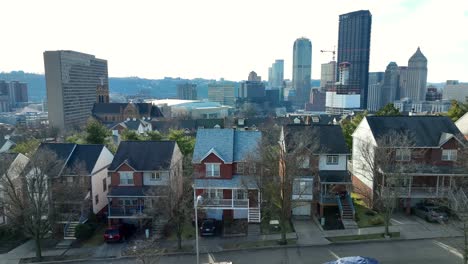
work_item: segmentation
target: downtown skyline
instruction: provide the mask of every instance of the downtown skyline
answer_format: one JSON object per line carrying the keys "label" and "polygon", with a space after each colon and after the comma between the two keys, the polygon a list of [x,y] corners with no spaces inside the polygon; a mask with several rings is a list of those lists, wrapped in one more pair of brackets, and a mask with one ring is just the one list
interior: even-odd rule
{"label": "downtown skyline", "polygon": [[[210,1],[193,2],[180,0],[161,4],[143,0],[136,5],[120,1],[80,1],[79,5],[62,6],[58,1],[9,1],[1,5],[10,11],[0,18],[0,24],[7,25],[3,35],[12,41],[2,43],[0,71],[22,70],[27,72],[44,73],[42,54],[45,50],[72,50],[93,54],[109,61],[109,76],[116,77],[135,76],[154,79],[168,77],[244,80],[248,72],[255,70],[264,80],[268,78],[268,68],[275,59],[284,59],[284,79],[292,79],[292,66],[293,44],[296,38],[305,37],[312,41],[312,79],[320,79],[320,64],[331,61],[331,53],[320,54],[320,49],[331,50],[338,44],[338,19],[340,14],[361,10],[370,10],[373,18],[370,54],[370,72],[383,71],[390,61],[394,61],[399,65],[404,65],[419,45],[429,61],[428,68],[428,82],[443,82],[448,79],[468,80],[465,76],[468,71],[468,54],[465,49],[468,44],[468,37],[459,30],[468,24],[468,4],[463,0],[439,1],[358,1],[329,1],[319,4],[302,1],[281,2],[273,1],[234,1],[221,3]],[[14,19],[16,14],[22,14],[23,20]],[[437,14],[449,14],[443,19]]]}

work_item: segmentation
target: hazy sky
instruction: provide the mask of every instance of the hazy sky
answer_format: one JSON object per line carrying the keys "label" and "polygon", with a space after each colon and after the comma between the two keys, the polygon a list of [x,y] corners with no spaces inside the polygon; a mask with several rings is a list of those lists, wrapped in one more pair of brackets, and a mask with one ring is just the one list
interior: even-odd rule
{"label": "hazy sky", "polygon": [[232,80],[245,80],[252,69],[267,80],[268,68],[275,59],[285,59],[285,78],[291,78],[293,41],[302,35],[312,40],[312,79],[320,78],[320,64],[331,60],[331,54],[321,54],[320,49],[331,49],[337,44],[338,15],[362,9],[369,9],[373,16],[370,67],[370,71],[384,71],[389,61],[394,61],[399,65],[405,65],[418,46],[428,59],[428,81],[441,82],[450,79],[468,80],[468,0],[286,0],[134,0],[130,1],[108,0],[1,0],[0,11],[1,42],[0,47],[0,71],[23,70],[29,72],[44,73],[42,51],[49,50],[68,49],[89,53],[108,60],[109,76],[136,76],[148,78],[176,77],[191,78],[200,77],[217,79],[222,77]]}

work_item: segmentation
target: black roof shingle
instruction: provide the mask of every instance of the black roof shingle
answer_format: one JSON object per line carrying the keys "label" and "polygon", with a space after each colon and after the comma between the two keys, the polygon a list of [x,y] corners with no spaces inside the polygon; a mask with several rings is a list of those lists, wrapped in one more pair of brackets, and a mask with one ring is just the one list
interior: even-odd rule
{"label": "black roof shingle", "polygon": [[306,128],[312,131],[313,138],[319,141],[317,153],[332,154],[351,154],[347,146],[340,126],[334,125],[316,125],[290,124],[285,127],[286,135],[286,144],[289,145],[292,143],[288,143],[288,134],[290,139],[294,134],[304,131]]}

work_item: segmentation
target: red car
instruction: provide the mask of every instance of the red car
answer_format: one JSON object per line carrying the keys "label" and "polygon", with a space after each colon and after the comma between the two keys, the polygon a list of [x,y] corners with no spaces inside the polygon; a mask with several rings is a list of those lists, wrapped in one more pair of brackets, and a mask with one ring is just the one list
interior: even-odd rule
{"label": "red car", "polygon": [[107,229],[106,230],[104,234],[104,240],[107,242],[121,242],[125,239],[126,235],[125,229],[124,226],[120,225],[122,226],[117,226],[111,227]]}

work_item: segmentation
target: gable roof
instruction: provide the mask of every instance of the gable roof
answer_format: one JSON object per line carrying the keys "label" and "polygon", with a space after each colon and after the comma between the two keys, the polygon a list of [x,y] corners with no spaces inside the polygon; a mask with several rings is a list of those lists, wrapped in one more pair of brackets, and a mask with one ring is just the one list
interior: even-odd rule
{"label": "gable roof", "polygon": [[293,134],[298,133],[307,129],[311,131],[313,139],[315,139],[319,142],[318,145],[317,153],[332,154],[351,154],[346,144],[342,131],[341,126],[335,125],[322,125],[316,124],[312,125],[294,124],[290,124],[285,127],[287,133],[285,141],[287,146],[291,147],[293,143],[290,141]]}
{"label": "gable roof", "polygon": [[151,124],[150,123],[140,119],[134,119],[136,120],[130,119],[132,120],[126,120],[122,122],[115,124],[110,127],[112,129],[120,125],[125,128],[127,128],[130,130],[138,130],[140,124],[144,127],[146,127]]}
{"label": "gable roof", "polygon": [[248,154],[253,152],[261,140],[261,132],[257,131],[240,131],[232,129],[199,129],[197,134],[194,152],[192,162],[199,163],[210,153],[214,153],[216,155],[226,163],[238,162],[244,160]]}
{"label": "gable roof", "polygon": [[138,171],[143,171],[166,170],[170,169],[171,162],[176,143],[175,141],[122,141],[119,146],[112,162],[108,169],[110,171],[116,171],[124,162]]}
{"label": "gable roof", "polygon": [[9,169],[11,165],[19,154],[17,153],[8,153],[4,152],[6,153],[0,153],[0,159],[2,163],[0,167],[0,176],[4,174]]}
{"label": "gable roof", "polygon": [[414,142],[415,147],[439,147],[441,142],[443,143],[452,135],[458,139],[462,138],[460,130],[454,124],[449,117],[443,116],[367,116],[366,119],[373,134],[376,139],[383,136],[390,131],[393,131],[399,133],[408,133]]}
{"label": "gable roof", "polygon": [[[96,103],[93,105],[92,114],[118,114],[126,108],[130,103]],[[151,117],[163,117],[161,110],[157,106],[150,103],[133,103],[139,112],[140,116]]]}
{"label": "gable roof", "polygon": [[468,136],[468,112],[467,112],[460,118],[455,122],[456,125],[461,132],[462,133],[466,136]]}
{"label": "gable roof", "polygon": [[[83,172],[90,176],[94,168],[105,145],[99,144],[85,144],[81,145],[72,143],[42,143],[37,150],[48,150],[54,153],[57,157],[60,162],[60,166],[57,166],[64,172],[61,174],[71,175],[77,173],[77,166],[80,166],[80,173]],[[58,170],[56,173],[60,173]]]}

